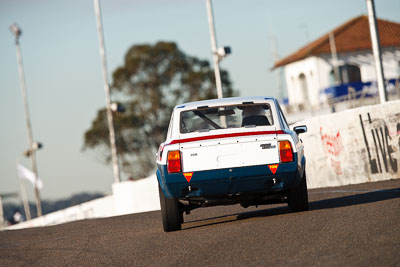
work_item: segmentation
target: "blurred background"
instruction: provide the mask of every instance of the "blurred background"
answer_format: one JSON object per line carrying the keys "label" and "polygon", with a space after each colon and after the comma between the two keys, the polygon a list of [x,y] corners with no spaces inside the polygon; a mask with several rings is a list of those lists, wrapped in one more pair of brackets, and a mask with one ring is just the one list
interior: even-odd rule
{"label": "blurred background", "polygon": [[[42,199],[53,200],[62,199],[81,192],[89,192],[98,196],[110,193],[113,176],[111,164],[105,164],[104,156],[95,149],[83,149],[85,142],[85,133],[90,129],[98,111],[104,108],[105,104],[101,65],[93,1],[34,0],[1,0],[0,5],[0,128],[0,193],[19,192],[19,184],[16,165],[17,160],[30,169],[31,161],[22,154],[28,149],[28,143],[15,49],[15,39],[9,29],[10,24],[17,23],[22,29],[21,44],[34,140],[44,144],[37,154],[39,176],[44,184],[41,194]],[[353,18],[367,13],[365,0],[347,1],[343,0],[333,1],[264,1],[260,0],[240,1],[216,0],[213,4],[218,46],[231,46],[232,53],[221,62],[221,68],[228,72],[232,88],[237,95],[244,96],[264,95],[287,98],[286,83],[282,73],[272,69],[276,61],[293,53],[300,48]],[[159,41],[174,42],[186,55],[209,61],[212,69],[212,58],[205,0],[170,1],[152,0],[145,1],[103,0],[101,4],[110,83],[114,82],[111,76],[117,68],[124,65],[124,58],[128,50],[134,45],[154,45]],[[400,2],[396,0],[386,0],[375,2],[377,18],[399,22]],[[129,173],[123,171],[121,180],[143,178]],[[33,202],[34,196],[31,184],[27,184],[28,198]]]}

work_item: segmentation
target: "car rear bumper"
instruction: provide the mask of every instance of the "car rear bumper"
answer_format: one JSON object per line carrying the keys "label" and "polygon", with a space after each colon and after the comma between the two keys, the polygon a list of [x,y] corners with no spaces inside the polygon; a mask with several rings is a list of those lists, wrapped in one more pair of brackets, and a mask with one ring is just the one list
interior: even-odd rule
{"label": "car rear bumper", "polygon": [[165,165],[158,165],[157,176],[161,187],[166,197],[171,198],[188,199],[193,198],[219,196],[219,197],[243,194],[256,194],[275,193],[284,191],[298,184],[300,177],[297,167],[297,160],[290,163],[280,163],[275,174],[273,174],[268,165],[261,165],[245,167],[232,168],[194,172],[189,182],[182,173],[178,173],[168,174],[167,170]]}

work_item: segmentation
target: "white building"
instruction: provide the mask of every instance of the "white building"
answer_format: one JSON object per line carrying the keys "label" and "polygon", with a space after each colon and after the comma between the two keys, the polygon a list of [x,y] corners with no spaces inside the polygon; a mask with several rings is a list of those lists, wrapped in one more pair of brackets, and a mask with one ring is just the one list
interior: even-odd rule
{"label": "white building", "polygon": [[[352,19],[331,31],[331,41],[330,43],[329,33],[308,44],[292,54],[276,62],[273,68],[283,67],[285,74],[289,104],[293,106],[297,106],[301,109],[305,106],[319,106],[321,102],[320,92],[335,85],[343,85],[346,91],[348,85],[361,89],[369,82],[376,83],[376,78],[368,20],[368,16],[360,16]],[[393,84],[400,76],[400,23],[378,19],[378,26],[381,46],[384,74],[385,80],[391,80]],[[337,60],[331,52],[331,48],[336,47]],[[334,70],[334,64],[335,62],[336,70]]]}

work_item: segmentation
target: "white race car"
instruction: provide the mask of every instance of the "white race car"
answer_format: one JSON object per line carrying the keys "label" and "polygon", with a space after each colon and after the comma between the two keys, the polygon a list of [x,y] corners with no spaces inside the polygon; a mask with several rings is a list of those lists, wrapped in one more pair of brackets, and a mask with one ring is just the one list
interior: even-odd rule
{"label": "white race car", "polygon": [[305,165],[304,148],[297,135],[307,131],[307,126],[297,126],[291,131],[277,100],[270,97],[250,97],[246,98],[236,97],[195,102],[178,105],[173,110],[166,141],[161,144],[157,156],[157,177],[159,185],[162,219],[164,231],[180,230],[183,222],[183,213],[189,214],[195,208],[221,205],[240,204],[244,207],[266,204],[287,202],[292,211],[303,211],[308,209],[308,201]]}

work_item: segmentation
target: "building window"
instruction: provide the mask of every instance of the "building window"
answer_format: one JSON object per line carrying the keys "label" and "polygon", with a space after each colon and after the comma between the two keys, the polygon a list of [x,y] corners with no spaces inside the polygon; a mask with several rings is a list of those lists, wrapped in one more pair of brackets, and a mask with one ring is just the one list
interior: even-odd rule
{"label": "building window", "polygon": [[[354,65],[347,64],[345,65],[338,66],[338,69],[339,75],[337,84],[345,84],[353,82],[361,82],[361,74],[360,69],[359,67]],[[336,84],[335,81],[335,76],[333,68],[330,73],[330,80],[332,85]]]}

